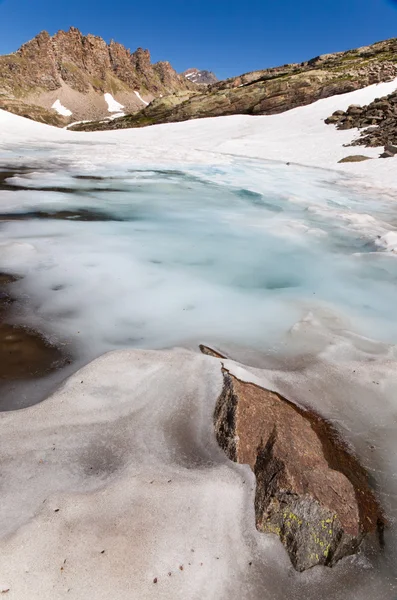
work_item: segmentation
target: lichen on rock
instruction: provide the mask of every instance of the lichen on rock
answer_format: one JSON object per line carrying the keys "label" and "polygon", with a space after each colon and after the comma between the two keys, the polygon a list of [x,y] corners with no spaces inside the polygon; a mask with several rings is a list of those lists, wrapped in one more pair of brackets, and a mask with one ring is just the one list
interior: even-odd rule
{"label": "lichen on rock", "polygon": [[250,465],[256,476],[255,510],[257,530],[278,535],[285,547],[296,570],[303,571],[317,565],[332,566],[343,557],[354,554],[367,534],[376,534],[383,525],[382,511],[376,498],[368,483],[366,471],[342,441],[333,426],[311,410],[303,409],[276,393],[238,379],[223,368],[224,386],[216,405],[214,420],[217,440],[229,458],[235,462]]}

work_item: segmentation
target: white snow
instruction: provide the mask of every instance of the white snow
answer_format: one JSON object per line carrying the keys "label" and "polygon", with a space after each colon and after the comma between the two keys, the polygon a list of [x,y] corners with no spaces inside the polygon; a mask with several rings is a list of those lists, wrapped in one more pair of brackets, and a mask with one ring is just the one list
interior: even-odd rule
{"label": "white snow", "polygon": [[[254,499],[256,482],[248,467],[231,463],[216,444],[212,430],[214,405],[222,387],[221,364],[219,360],[181,350],[157,352],[127,350],[104,355],[71,377],[53,396],[32,408],[1,414],[2,509],[0,520],[2,551],[0,557],[1,588],[18,600],[111,599],[175,600],[203,598],[210,600],[237,598],[243,600],[300,598],[319,600],[319,585],[322,598],[345,600],[388,598],[396,585],[384,567],[362,558],[345,560],[333,569],[317,568],[302,575],[294,572],[277,536],[259,534],[255,529]],[[375,452],[366,451],[366,466],[375,467],[374,453],[382,461],[381,488],[392,497],[397,492],[392,463],[397,450],[395,434],[388,422],[393,404],[397,369],[396,361],[388,359],[386,348],[368,344],[364,351],[355,347],[359,340],[349,340],[337,332],[331,345],[315,353],[303,372],[287,362],[282,369],[247,369],[229,360],[226,367],[243,379],[270,387],[316,408],[339,423],[342,419],[358,448],[377,447]],[[321,339],[323,323],[310,319],[291,333],[290,340]],[[389,529],[385,553],[392,557],[394,541]],[[373,385],[374,380],[382,380],[382,388]]]}
{"label": "white snow", "polygon": [[54,103],[51,108],[55,109],[57,113],[63,116],[70,116],[74,113],[68,109],[64,107],[61,103],[59,99],[57,99]]}
{"label": "white snow", "polygon": [[395,231],[391,231],[381,236],[379,236],[379,239],[375,241],[377,245],[391,252],[396,252],[397,250],[397,232]]}
{"label": "white snow", "polygon": [[103,120],[113,120],[122,117],[126,115],[126,113],[122,112],[117,112],[119,113],[115,113]]}
{"label": "white snow", "polygon": [[123,105],[116,101],[110,93],[104,93],[104,98],[108,106],[108,111],[112,113],[115,112],[121,112],[124,107]]}
{"label": "white snow", "polygon": [[90,120],[82,120],[80,121],[76,121],[71,123],[64,127],[64,129],[68,129],[74,126],[74,125],[83,124],[91,122]]}
{"label": "white snow", "polygon": [[149,103],[147,102],[143,99],[138,91],[135,91],[135,94],[141,102],[147,106]]}
{"label": "white snow", "polygon": [[[220,160],[229,154],[248,157],[265,159],[331,169],[359,176],[354,180],[364,187],[397,188],[397,179],[394,174],[396,158],[373,160],[360,163],[337,164],[340,159],[350,154],[359,152],[375,158],[381,153],[379,149],[361,147],[357,148],[343,147],[358,135],[358,130],[337,131],[333,125],[325,125],[324,119],[337,109],[345,109],[351,104],[367,104],[377,97],[389,94],[397,88],[397,80],[370,86],[361,90],[321,100],[311,105],[295,109],[279,115],[254,117],[241,115],[189,121],[184,123],[168,124],[138,129],[92,133],[63,132],[70,141],[74,139],[113,140],[121,150],[131,145],[135,148],[134,158],[146,160],[148,150],[152,159],[167,162],[175,161],[212,163],[215,155]],[[2,142],[30,137],[44,139],[59,139],[61,131],[0,111],[0,124],[2,128]],[[121,112],[122,106],[106,93],[112,112]]]}

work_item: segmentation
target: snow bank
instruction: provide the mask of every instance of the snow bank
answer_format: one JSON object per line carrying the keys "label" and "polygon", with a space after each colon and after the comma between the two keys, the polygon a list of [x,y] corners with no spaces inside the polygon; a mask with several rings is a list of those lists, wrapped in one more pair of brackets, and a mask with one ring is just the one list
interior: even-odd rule
{"label": "snow bank", "polygon": [[[162,352],[125,351],[106,355],[73,375],[53,397],[27,410],[1,414],[2,509],[0,519],[2,551],[0,557],[1,587],[17,600],[112,599],[174,600],[203,598],[213,600],[237,598],[244,600],[299,598],[319,600],[319,585],[322,598],[345,600],[389,597],[393,585],[386,573],[373,568],[364,557],[346,559],[332,569],[318,568],[301,575],[294,571],[277,536],[259,534],[255,528],[254,502],[255,488],[254,477],[248,467],[230,463],[215,442],[211,416],[222,385],[221,364],[218,360],[181,350]],[[277,371],[254,369],[249,371],[229,360],[226,366],[246,379],[264,383],[282,379],[274,389],[293,390],[309,403],[321,400],[323,412],[337,419],[343,414],[359,448],[361,443],[378,444],[380,432],[370,430],[371,424],[356,405],[370,406],[378,422],[386,422],[388,413],[378,399],[392,397],[376,388],[368,398],[373,379],[382,375],[383,385],[396,386],[396,364],[391,362],[387,370],[384,366],[385,349],[377,349],[377,356],[363,369],[353,361],[361,352],[349,344],[350,359],[339,365],[336,356],[326,365],[318,353],[315,363],[308,362],[302,385],[302,374],[293,370],[282,378]],[[391,457],[397,451],[395,434],[387,436],[383,467],[386,491],[395,494]],[[351,370],[357,368],[362,386],[352,385]],[[307,380],[312,380],[314,390],[308,389]],[[375,465],[368,451],[369,465]],[[346,339],[338,348],[346,348]]]}
{"label": "snow bank", "polygon": [[[338,164],[340,159],[357,152],[356,148],[343,147],[359,135],[357,130],[338,131],[333,125],[325,125],[324,120],[336,109],[345,109],[351,104],[366,104],[378,97],[389,94],[397,88],[397,79],[391,82],[374,85],[357,91],[321,100],[308,106],[298,108],[279,115],[255,117],[240,115],[197,120],[181,123],[154,126],[142,129],[89,133],[66,132],[67,140],[94,140],[98,143],[111,142],[119,147],[120,155],[133,149],[135,160],[146,160],[149,155],[154,161],[169,162],[199,162],[211,164],[230,154],[234,155],[293,163],[331,169],[358,176],[356,180],[361,186],[397,189],[397,179],[394,175],[396,159],[367,161],[360,163]],[[57,131],[40,124],[30,122],[0,110],[0,125],[2,129],[2,143],[11,142],[19,138],[29,139],[29,135],[49,140],[60,139]],[[121,111],[124,107],[109,94],[104,94],[111,113]],[[376,157],[381,153],[379,149],[360,147],[360,154]]]}
{"label": "snow bank", "polygon": [[54,103],[51,108],[55,109],[57,113],[63,116],[70,116],[74,113],[68,109],[64,107],[61,103],[59,99],[57,99]]}

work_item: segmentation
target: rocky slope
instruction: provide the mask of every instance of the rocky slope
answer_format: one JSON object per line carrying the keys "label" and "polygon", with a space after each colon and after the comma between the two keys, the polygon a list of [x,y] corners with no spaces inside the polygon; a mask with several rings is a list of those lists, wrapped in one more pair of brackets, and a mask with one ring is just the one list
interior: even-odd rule
{"label": "rocky slope", "polygon": [[393,156],[397,153],[397,92],[393,92],[392,94],[375,100],[367,106],[351,105],[346,111],[338,110],[333,113],[325,122],[328,124],[334,124],[339,129],[343,130],[355,128],[364,128],[359,138],[350,145],[357,146],[361,145],[371,147],[385,146],[385,151],[381,156],[385,158]]}
{"label": "rocky slope", "polygon": [[[122,45],[112,40],[108,45],[102,38],[92,35],[84,36],[78,29],[71,27],[68,32],[60,31],[52,37],[46,32],[42,32],[13,54],[0,57],[0,107],[31,118],[57,125],[76,120],[103,118],[114,112],[117,105],[108,106],[104,94],[110,94],[122,106],[118,111],[134,112],[156,97],[196,87],[189,80],[177,73],[168,62],[151,63],[149,51],[140,48],[132,53]],[[63,115],[51,108],[58,99],[65,110]]]}
{"label": "rocky slope", "polygon": [[378,82],[393,80],[397,75],[397,39],[391,39],[365,47],[340,53],[319,56],[304,63],[287,65],[250,73],[210,85],[205,90],[199,89],[158,99],[137,114],[114,120],[111,124],[96,124],[82,125],[80,129],[93,130],[97,129],[139,127],[156,123],[174,122],[206,117],[236,114],[276,114],[300,106],[309,104],[319,99],[356,90]]}
{"label": "rocky slope", "polygon": [[200,70],[196,68],[186,70],[182,75],[186,77],[190,82],[201,85],[208,85],[213,84],[218,82],[218,79],[214,73],[206,70]]}

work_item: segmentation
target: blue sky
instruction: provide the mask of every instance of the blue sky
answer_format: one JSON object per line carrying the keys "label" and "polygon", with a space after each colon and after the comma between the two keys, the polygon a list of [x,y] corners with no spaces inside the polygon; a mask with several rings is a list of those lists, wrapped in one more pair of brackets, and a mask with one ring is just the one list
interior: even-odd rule
{"label": "blue sky", "polygon": [[221,78],[271,66],[308,59],[319,54],[361,46],[383,39],[397,36],[397,1],[386,0],[260,0],[147,0],[0,0],[0,54],[15,51],[23,43],[44,29],[52,34],[73,25],[85,32],[100,35],[108,41],[112,38],[133,49],[139,46],[150,49],[154,61],[167,60],[179,71],[192,67],[212,70]]}

